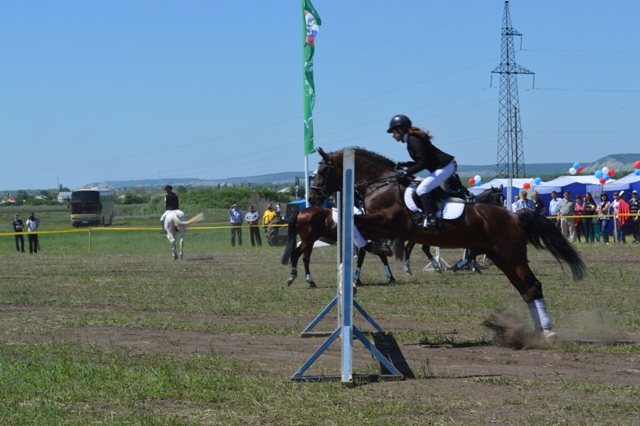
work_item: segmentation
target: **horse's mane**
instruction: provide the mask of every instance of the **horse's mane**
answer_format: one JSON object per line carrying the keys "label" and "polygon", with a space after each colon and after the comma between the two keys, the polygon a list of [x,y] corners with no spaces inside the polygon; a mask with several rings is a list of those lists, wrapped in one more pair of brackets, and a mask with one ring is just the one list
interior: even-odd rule
{"label": "horse's mane", "polygon": [[[358,147],[349,147],[355,150],[355,154],[379,165],[379,166],[386,167],[391,169],[395,169],[396,162],[380,154]],[[335,153],[341,153],[342,150],[338,151],[333,152]]]}

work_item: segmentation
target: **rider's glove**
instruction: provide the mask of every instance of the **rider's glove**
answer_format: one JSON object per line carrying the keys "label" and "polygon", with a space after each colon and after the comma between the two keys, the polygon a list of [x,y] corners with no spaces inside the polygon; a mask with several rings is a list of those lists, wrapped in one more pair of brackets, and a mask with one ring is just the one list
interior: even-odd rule
{"label": "rider's glove", "polygon": [[406,162],[398,162],[396,166],[397,169],[401,169],[408,166],[408,163]]}
{"label": "rider's glove", "polygon": [[400,169],[395,171],[395,174],[397,178],[405,178],[407,176],[407,172],[404,170]]}

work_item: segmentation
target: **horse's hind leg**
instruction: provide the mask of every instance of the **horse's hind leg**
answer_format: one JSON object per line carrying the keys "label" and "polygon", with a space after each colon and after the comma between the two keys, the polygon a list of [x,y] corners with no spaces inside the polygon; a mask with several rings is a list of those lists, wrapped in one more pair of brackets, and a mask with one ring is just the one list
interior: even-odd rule
{"label": "horse's hind leg", "polygon": [[383,254],[378,255],[384,266],[385,275],[386,275],[388,279],[390,284],[394,284],[396,281],[392,274],[392,273],[389,266],[387,257]]}
{"label": "horse's hind leg", "polygon": [[557,334],[552,331],[552,322],[548,313],[542,289],[542,285],[537,279],[528,264],[526,257],[521,255],[522,259],[514,259],[512,255],[509,261],[494,253],[490,252],[486,254],[498,268],[502,270],[527,304],[536,330],[540,331],[544,340],[549,344],[553,344],[557,339]]}
{"label": "horse's hind leg", "polygon": [[[291,256],[291,261],[292,267],[291,271],[290,276],[287,280],[287,286],[291,286],[297,277],[297,263],[299,258],[301,254],[300,246],[299,246],[293,249]],[[304,244],[303,242],[301,245]]]}
{"label": "horse's hind leg", "polygon": [[179,257],[182,261],[183,258],[183,254],[184,240],[184,235],[185,234],[181,233],[180,244],[180,250]]}

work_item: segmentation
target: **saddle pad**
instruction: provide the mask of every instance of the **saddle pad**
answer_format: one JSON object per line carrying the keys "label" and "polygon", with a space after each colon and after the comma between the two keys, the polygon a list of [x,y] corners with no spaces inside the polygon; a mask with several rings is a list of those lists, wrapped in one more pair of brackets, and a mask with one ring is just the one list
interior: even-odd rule
{"label": "saddle pad", "polygon": [[[339,224],[339,217],[337,208],[332,208],[332,218],[336,224]],[[360,209],[356,207],[354,207],[354,215],[363,214],[364,212]]]}
{"label": "saddle pad", "polygon": [[465,205],[464,203],[450,202],[445,201],[443,210],[436,213],[436,216],[445,220],[452,220],[457,218],[461,216],[464,210]]}

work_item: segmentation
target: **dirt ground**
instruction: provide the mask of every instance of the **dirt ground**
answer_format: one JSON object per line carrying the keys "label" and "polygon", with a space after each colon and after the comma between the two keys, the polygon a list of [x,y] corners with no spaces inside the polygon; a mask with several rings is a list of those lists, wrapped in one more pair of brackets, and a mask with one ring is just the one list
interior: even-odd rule
{"label": "dirt ground", "polygon": [[[603,353],[575,352],[546,347],[533,347],[519,350],[504,346],[504,342],[497,341],[490,345],[426,345],[397,343],[393,341],[376,343],[377,347],[390,358],[396,367],[408,377],[428,373],[431,381],[439,379],[460,379],[497,377],[521,380],[560,381],[571,379],[585,380],[595,383],[616,383],[619,387],[640,383],[640,355],[621,353]],[[214,353],[219,356],[267,363],[274,375],[291,376],[311,356],[327,338],[323,337],[302,338],[295,336],[237,334],[225,332],[207,332],[184,330],[167,330],[85,326],[77,327],[59,328],[52,333],[42,336],[32,334],[12,337],[30,343],[48,342],[54,340],[76,340],[83,344],[97,345],[105,349],[119,348],[135,353]],[[252,324],[257,321],[277,327],[295,323],[308,324],[315,318],[273,317],[235,314],[203,318],[207,321],[242,323]],[[312,376],[333,367],[339,375],[340,357],[340,340],[336,340],[305,374]],[[372,355],[358,340],[354,340],[353,372],[363,371],[372,366]],[[396,317],[393,322],[372,318],[385,330],[411,330],[414,325]],[[3,315],[50,315],[45,311],[29,312],[26,306],[5,306]],[[335,330],[336,319],[334,310],[314,330],[331,331]],[[354,324],[362,331],[372,331],[373,327],[357,312]],[[615,342],[622,344],[640,342],[640,335],[618,335]],[[445,325],[440,325],[440,333],[463,337],[464,330],[447,330]],[[602,341],[594,339],[589,341],[577,340],[581,345],[600,345]],[[55,307],[58,314],[74,315],[59,307]],[[560,336],[561,341],[568,341],[567,336]]]}

